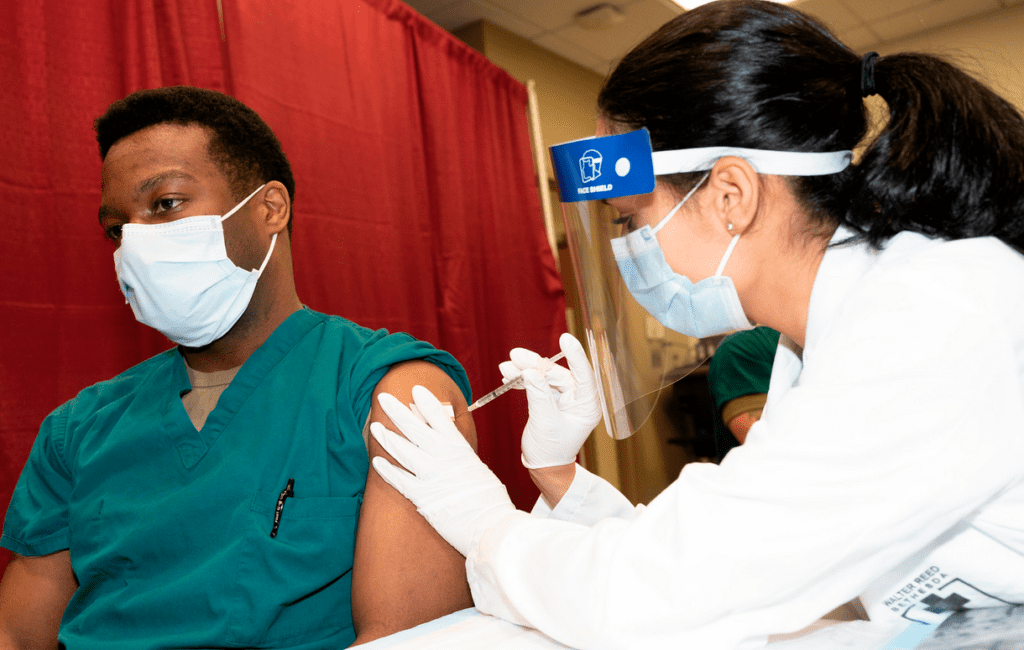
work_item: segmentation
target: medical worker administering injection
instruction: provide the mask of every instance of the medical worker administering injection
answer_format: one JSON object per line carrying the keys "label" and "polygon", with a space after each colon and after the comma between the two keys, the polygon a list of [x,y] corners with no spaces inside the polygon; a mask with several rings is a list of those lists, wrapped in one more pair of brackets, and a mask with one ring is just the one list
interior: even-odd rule
{"label": "medical worker administering injection", "polygon": [[[841,43],[820,22],[788,6],[756,0],[717,1],[676,17],[623,57],[599,93],[597,137],[552,147],[571,252],[583,299],[589,360],[582,344],[566,334],[560,341],[569,366],[538,373],[539,354],[516,349],[502,369],[507,378],[522,372],[530,413],[522,444],[523,460],[544,494],[531,513],[517,511],[492,473],[476,458],[428,390],[414,390],[425,424],[387,394],[379,402],[408,440],[375,424],[373,434],[403,467],[373,458],[375,470],[410,499],[445,539],[464,554],[475,605],[483,612],[538,629],[573,648],[758,648],[773,634],[800,630],[837,606],[859,597],[870,618],[923,621],[952,609],[1024,603],[1024,256],[1024,119],[1009,103],[950,63],[923,54],[859,55]],[[762,324],[782,332],[763,416],[721,464],[691,464],[648,506],[633,506],[609,484],[574,463],[576,452],[603,414],[608,432],[620,439],[637,427],[640,398],[667,380],[630,356],[626,296],[667,329],[696,339]],[[888,107],[887,119],[870,136],[865,97],[878,94]]]}

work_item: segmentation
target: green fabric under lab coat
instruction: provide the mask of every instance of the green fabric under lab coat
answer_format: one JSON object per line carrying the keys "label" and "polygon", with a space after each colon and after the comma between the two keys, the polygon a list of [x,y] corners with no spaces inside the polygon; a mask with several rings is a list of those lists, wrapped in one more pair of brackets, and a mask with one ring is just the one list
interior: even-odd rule
{"label": "green fabric under lab coat", "polygon": [[[409,336],[365,329],[344,319],[303,309],[290,316],[244,364],[199,432],[193,427],[179,397],[190,388],[183,359],[176,348],[158,355],[108,381],[89,387],[46,418],[14,493],[0,545],[29,557],[68,549],[79,584],[61,623],[60,639],[68,648],[259,647],[292,648],[346,647],[354,638],[350,607],[351,572],[356,526],[369,461],[361,434],[374,387],[392,364],[411,359],[427,359],[447,371],[470,401],[468,379],[453,357]],[[278,500],[289,479],[294,479],[294,496],[285,500],[276,537],[270,536]]]}

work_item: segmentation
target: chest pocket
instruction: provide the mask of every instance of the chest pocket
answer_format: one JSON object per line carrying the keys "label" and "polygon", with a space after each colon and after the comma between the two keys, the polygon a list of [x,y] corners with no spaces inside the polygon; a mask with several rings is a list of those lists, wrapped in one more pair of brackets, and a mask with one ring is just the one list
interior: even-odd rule
{"label": "chest pocket", "polygon": [[270,536],[279,494],[257,491],[251,502],[243,546],[239,555],[235,593],[227,642],[232,645],[252,647],[288,640],[298,643],[347,633],[353,641],[350,592],[356,526],[361,502],[361,497],[312,498],[291,497],[285,500],[275,538]]}

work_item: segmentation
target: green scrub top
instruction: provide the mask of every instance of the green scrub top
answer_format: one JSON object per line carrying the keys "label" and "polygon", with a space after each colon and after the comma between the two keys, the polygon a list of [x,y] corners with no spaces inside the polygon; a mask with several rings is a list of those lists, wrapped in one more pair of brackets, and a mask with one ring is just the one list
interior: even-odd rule
{"label": "green scrub top", "polygon": [[[158,355],[108,381],[90,387],[52,413],[43,423],[8,510],[0,545],[25,556],[39,556],[68,548],[79,586],[65,611],[58,638],[68,649],[264,647],[284,648],[345,647],[354,640],[350,602],[351,575],[356,525],[369,462],[361,433],[375,386],[392,364],[411,359],[430,360],[448,373],[471,402],[467,377],[455,358],[407,335],[367,330],[344,319],[303,309],[290,316],[240,369],[199,432],[192,426],[179,397],[190,388],[183,359],[176,348]],[[284,500],[276,536],[271,536],[279,497],[292,478],[294,495]]]}
{"label": "green scrub top", "polygon": [[709,388],[715,404],[714,433],[717,453],[720,459],[739,443],[722,420],[722,409],[730,401],[739,397],[768,392],[773,363],[780,336],[779,331],[763,326],[734,333],[725,338],[715,351],[709,364],[708,379]]}

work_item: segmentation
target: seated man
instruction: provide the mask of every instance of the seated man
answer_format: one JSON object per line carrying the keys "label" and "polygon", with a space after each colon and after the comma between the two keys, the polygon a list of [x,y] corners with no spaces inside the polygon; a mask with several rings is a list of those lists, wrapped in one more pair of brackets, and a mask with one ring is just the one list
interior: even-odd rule
{"label": "seated man", "polygon": [[709,364],[708,383],[716,410],[713,419],[716,450],[720,460],[733,448],[743,443],[750,428],[760,417],[765,404],[776,350],[780,333],[768,327],[759,326],[752,329],[734,333],[725,338],[715,351]]}
{"label": "seated man", "polygon": [[[462,557],[436,534],[410,503],[371,472],[362,432],[369,417],[395,429],[371,396],[385,390],[410,403],[412,386],[425,385],[462,416],[470,393],[465,372],[453,357],[407,335],[375,331],[302,307],[294,285],[290,242],[293,177],[277,138],[257,114],[233,98],[212,91],[181,87],[139,91],[111,105],[95,124],[103,162],[100,224],[113,243],[117,279],[137,318],[180,345],[91,387],[46,417],[16,488],[0,543],[15,553],[0,584],[0,648],[67,648],[217,647],[340,648],[394,632],[472,605]],[[458,417],[461,432],[475,445],[472,417]],[[384,453],[371,438],[369,454]]]}

